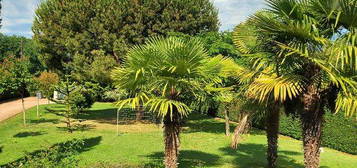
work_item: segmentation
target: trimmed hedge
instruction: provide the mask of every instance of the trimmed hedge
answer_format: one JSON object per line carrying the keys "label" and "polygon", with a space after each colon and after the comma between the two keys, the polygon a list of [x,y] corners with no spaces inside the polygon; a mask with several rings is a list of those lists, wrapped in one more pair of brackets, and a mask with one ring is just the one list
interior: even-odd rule
{"label": "trimmed hedge", "polygon": [[[346,118],[342,112],[336,114],[332,114],[328,112],[324,115],[325,122],[323,126],[322,145],[323,146],[338,150],[344,152],[352,154],[357,154],[357,122],[352,118]],[[289,136],[298,139],[302,139],[301,132],[301,123],[299,118],[295,118],[291,116],[287,116],[283,115],[280,121],[280,130],[281,134]]]}
{"label": "trimmed hedge", "polygon": [[[342,112],[335,114],[331,114],[330,112],[326,112],[324,116],[325,121],[323,127],[322,146],[327,147],[344,152],[356,155],[357,153],[357,121],[353,118],[346,118]],[[299,117],[295,116],[287,116],[284,114],[282,114],[280,120],[280,134],[301,140],[302,138],[302,134],[301,123]],[[259,123],[253,123],[254,127],[262,129],[264,128],[264,121]],[[237,112],[230,112],[230,117],[234,121],[236,121]],[[223,113],[219,110],[218,117],[224,117]]]}

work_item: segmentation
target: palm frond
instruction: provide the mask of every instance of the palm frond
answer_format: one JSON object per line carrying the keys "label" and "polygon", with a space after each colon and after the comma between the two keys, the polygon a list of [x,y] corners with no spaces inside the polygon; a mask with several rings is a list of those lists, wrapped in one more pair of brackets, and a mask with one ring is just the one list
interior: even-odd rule
{"label": "palm frond", "polygon": [[333,45],[330,46],[327,51],[330,57],[329,58],[329,62],[333,64],[337,68],[343,71],[348,71],[357,72],[357,29],[356,29],[343,36],[343,37],[336,40]]}
{"label": "palm frond", "polygon": [[172,118],[174,114],[172,113],[176,112],[180,115],[182,116],[180,117],[187,116],[191,111],[191,109],[185,104],[179,101],[172,100],[165,98],[150,98],[145,105],[146,106],[148,106],[150,111],[153,112],[155,112],[159,115],[157,116],[163,117],[168,115]]}
{"label": "palm frond", "polygon": [[340,111],[341,110],[345,112],[345,115],[350,117],[355,116],[357,119],[357,96],[349,95],[339,94],[336,101],[336,112]]}
{"label": "palm frond", "polygon": [[269,99],[270,95],[273,95],[274,100],[283,102],[287,99],[291,99],[299,95],[303,90],[304,79],[302,76],[294,75],[287,75],[279,77],[269,76],[264,76],[262,75],[254,80],[252,84],[250,85],[247,93],[249,97],[255,98],[257,99],[261,102],[265,101]]}
{"label": "palm frond", "polygon": [[133,109],[136,109],[136,107],[140,106],[147,102],[149,100],[149,96],[145,93],[143,92],[142,92],[135,94],[135,96],[134,97],[121,100],[117,101],[115,104],[118,108],[119,110],[125,107],[126,106],[128,106]]}

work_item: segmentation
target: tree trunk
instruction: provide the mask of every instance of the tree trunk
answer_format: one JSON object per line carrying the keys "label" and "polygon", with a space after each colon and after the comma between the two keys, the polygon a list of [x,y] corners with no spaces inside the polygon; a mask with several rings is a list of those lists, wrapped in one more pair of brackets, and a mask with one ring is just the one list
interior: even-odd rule
{"label": "tree trunk", "polygon": [[165,116],[164,121],[164,133],[165,153],[165,161],[164,159],[165,168],[177,168],[178,166],[178,159],[180,142],[179,138],[180,128],[180,123],[178,114],[173,113],[174,116],[171,117],[170,115]]}
{"label": "tree trunk", "polygon": [[274,102],[269,109],[269,110],[267,113],[266,123],[267,143],[268,144],[267,155],[268,166],[269,168],[273,168],[277,167],[278,147],[278,141],[279,125],[280,111],[280,107],[278,102]]}
{"label": "tree trunk", "polygon": [[303,99],[304,108],[301,117],[302,126],[303,134],[304,158],[305,168],[318,168],[320,160],[320,153],[319,149],[321,144],[322,129],[323,117],[324,112],[323,111],[321,101],[321,97],[316,87],[310,84],[307,88],[306,94],[304,92]]}
{"label": "tree trunk", "polygon": [[136,112],[136,121],[141,121],[143,118],[144,114],[144,110],[142,105],[141,105],[137,107]]}
{"label": "tree trunk", "polygon": [[230,130],[229,117],[229,113],[226,108],[225,110],[224,108],[225,120],[225,132],[226,136],[229,136],[230,134]]}
{"label": "tree trunk", "polygon": [[24,102],[24,95],[22,92],[21,97],[22,106],[23,116],[23,124],[26,128],[26,112]]}
{"label": "tree trunk", "polygon": [[66,121],[68,132],[69,130],[69,134],[70,133],[74,132],[72,131],[71,120],[71,116],[70,118],[71,114],[70,116],[71,111],[69,110],[71,110],[69,105],[67,105],[66,120],[68,121]]}

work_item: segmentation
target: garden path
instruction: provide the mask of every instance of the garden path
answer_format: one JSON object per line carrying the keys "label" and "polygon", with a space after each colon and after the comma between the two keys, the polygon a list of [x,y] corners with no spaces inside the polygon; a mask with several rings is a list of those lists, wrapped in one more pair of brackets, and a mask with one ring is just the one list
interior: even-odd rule
{"label": "garden path", "polygon": [[[21,98],[16,100],[10,101],[0,102],[0,122],[1,122],[14,116],[22,112]],[[28,109],[37,105],[37,98],[35,97],[28,97],[24,99],[25,101],[25,109]],[[42,104],[46,104],[48,103],[47,99],[41,99],[39,102],[40,106]]]}

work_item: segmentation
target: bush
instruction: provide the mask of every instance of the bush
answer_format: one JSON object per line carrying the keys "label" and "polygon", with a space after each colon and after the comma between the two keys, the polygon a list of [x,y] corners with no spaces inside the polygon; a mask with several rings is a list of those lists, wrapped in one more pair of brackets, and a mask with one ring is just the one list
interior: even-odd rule
{"label": "bush", "polygon": [[38,88],[46,98],[50,99],[52,96],[55,89],[55,87],[59,82],[59,77],[56,73],[46,72],[42,72],[39,77],[35,80],[38,85]]}
{"label": "bush", "polygon": [[36,151],[31,153],[26,154],[26,156],[6,165],[4,165],[4,168],[15,168],[19,167],[28,168],[68,168],[77,167],[78,165],[78,161],[75,157],[84,146],[84,141],[82,140],[75,139],[73,140],[58,144],[48,148],[48,149]]}
{"label": "bush", "polygon": [[[332,112],[326,112],[325,117],[324,115],[325,122],[323,126],[322,146],[327,147],[344,152],[352,154],[357,154],[357,123],[355,119],[350,118],[346,118],[342,112],[335,114],[330,113]],[[299,116],[289,115],[291,116],[282,115],[280,119],[280,134],[284,135],[300,140],[302,139],[302,129],[300,120]],[[265,128],[265,124],[264,120],[257,120],[252,123],[255,128],[263,129]],[[237,110],[230,110],[230,119],[233,121],[237,121],[237,115],[241,109]],[[219,117],[223,118],[224,116],[223,112],[220,110],[218,114]]]}
{"label": "bush", "polygon": [[[325,116],[325,122],[323,127],[322,146],[328,147],[334,149],[344,152],[352,154],[357,154],[357,123],[354,119],[350,118],[346,118],[342,112],[336,114],[332,114],[328,111]],[[283,115],[280,120],[280,133],[284,135],[292,137],[298,139],[302,139],[301,130],[301,123],[299,119],[293,116],[287,116]]]}
{"label": "bush", "polygon": [[80,86],[75,89],[70,95],[69,99],[69,103],[71,106],[71,108],[75,113],[84,111],[85,109],[89,109],[95,103],[96,99],[96,91],[92,88],[90,88],[85,85],[86,86]]}

